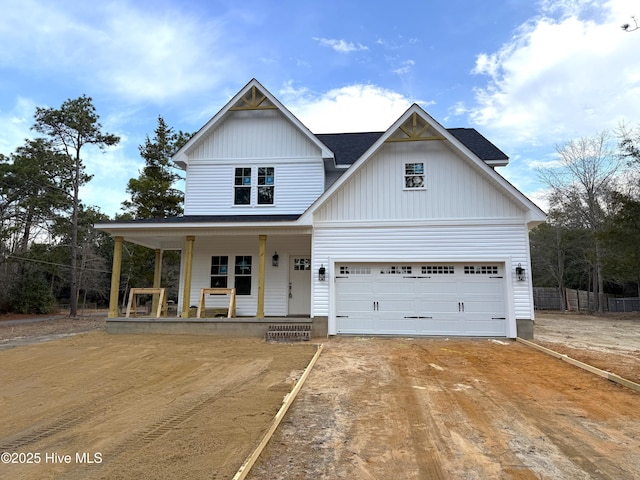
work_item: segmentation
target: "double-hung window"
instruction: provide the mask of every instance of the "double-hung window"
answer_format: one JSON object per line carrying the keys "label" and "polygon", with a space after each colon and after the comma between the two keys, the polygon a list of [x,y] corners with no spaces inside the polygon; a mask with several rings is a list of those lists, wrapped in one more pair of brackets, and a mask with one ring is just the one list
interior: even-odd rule
{"label": "double-hung window", "polygon": [[263,205],[273,205],[275,202],[275,167],[260,167],[256,168],[248,167],[236,167],[234,173],[234,205],[242,206]]}
{"label": "double-hung window", "polygon": [[252,256],[235,256],[235,266],[234,270],[236,294],[239,295],[251,295],[251,285],[252,263]]}
{"label": "double-hung window", "polygon": [[404,188],[416,190],[421,189],[425,189],[426,187],[425,181],[424,164],[423,162],[414,162],[410,163],[404,163]]}
{"label": "double-hung window", "polygon": [[212,256],[211,265],[211,273],[210,288],[227,288],[228,270],[228,256]]}
{"label": "double-hung window", "polygon": [[252,168],[240,167],[235,169],[234,186],[234,205],[251,205]]}
{"label": "double-hung window", "polygon": [[258,195],[258,205],[272,205],[274,202],[274,167],[258,167],[258,185],[257,189]]}

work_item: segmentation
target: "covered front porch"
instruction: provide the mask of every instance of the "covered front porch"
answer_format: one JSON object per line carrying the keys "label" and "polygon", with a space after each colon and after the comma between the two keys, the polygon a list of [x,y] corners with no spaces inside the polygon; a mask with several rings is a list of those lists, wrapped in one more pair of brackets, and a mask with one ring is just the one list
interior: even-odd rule
{"label": "covered front porch", "polygon": [[[178,222],[174,220],[161,222],[125,222],[96,226],[114,236],[114,252],[107,331],[114,333],[189,333],[219,335],[263,336],[275,325],[303,325],[311,331],[313,336],[325,336],[327,331],[326,319],[313,320],[312,311],[311,231],[309,227],[292,226],[290,222],[270,222],[268,226],[257,226],[245,221],[241,226],[207,222]],[[124,242],[132,242],[155,250],[155,265],[152,285],[130,286],[154,288],[152,313],[141,316],[130,314],[128,319],[122,306],[129,301],[121,286],[122,255]],[[162,256],[166,250],[181,250],[179,287],[177,298],[169,299],[173,308],[166,309],[161,303],[157,291],[166,287],[162,282]],[[209,294],[214,289],[235,289],[235,315],[226,315],[229,309],[229,296]],[[199,305],[203,307],[198,319],[197,313]]]}

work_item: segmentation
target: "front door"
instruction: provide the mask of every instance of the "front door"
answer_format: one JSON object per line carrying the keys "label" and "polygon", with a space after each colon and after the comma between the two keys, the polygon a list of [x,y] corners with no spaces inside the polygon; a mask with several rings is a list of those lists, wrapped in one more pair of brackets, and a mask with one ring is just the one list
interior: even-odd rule
{"label": "front door", "polygon": [[290,260],[289,285],[289,289],[288,312],[290,316],[310,316],[311,271],[311,260],[309,257],[297,256],[292,256]]}

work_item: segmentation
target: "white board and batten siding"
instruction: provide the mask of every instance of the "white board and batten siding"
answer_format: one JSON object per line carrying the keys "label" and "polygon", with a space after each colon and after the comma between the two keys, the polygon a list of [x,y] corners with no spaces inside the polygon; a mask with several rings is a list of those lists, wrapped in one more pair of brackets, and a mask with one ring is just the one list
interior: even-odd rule
{"label": "white board and batten siding", "polygon": [[[340,266],[351,264],[371,267],[377,276],[372,281],[386,283],[391,291],[395,288],[416,290],[415,302],[425,301],[429,296],[418,283],[428,281],[418,279],[416,284],[402,286],[378,275],[384,268],[401,265],[412,265],[417,271],[434,264],[454,266],[457,275],[465,266],[492,265],[500,270],[499,280],[492,278],[493,285],[468,283],[464,274],[456,278],[456,288],[491,292],[501,298],[502,307],[495,309],[495,318],[505,317],[504,328],[497,321],[480,328],[493,334],[516,337],[516,318],[533,318],[529,273],[526,281],[517,282],[514,269],[519,263],[529,272],[528,230],[525,210],[491,175],[440,141],[387,143],[345,181],[314,213],[313,257],[315,273],[322,264],[327,268],[327,282],[314,279],[313,304],[314,315],[329,317],[329,333],[338,334],[337,310],[341,308],[336,279]],[[404,188],[404,164],[424,162],[425,189],[408,190]],[[474,326],[461,320],[459,333],[477,334]],[[391,332],[393,327],[382,322],[376,328],[375,323],[369,329]],[[430,333],[417,327],[412,333]],[[395,324],[400,333],[404,328],[401,322]],[[433,288],[446,288],[445,283]]]}
{"label": "white board and batten siding", "polygon": [[[393,220],[418,220],[448,219],[455,220],[506,218],[524,219],[524,210],[485,173],[447,148],[443,142],[431,141],[386,144],[341,186],[314,214],[314,223]],[[420,190],[407,190],[403,188],[405,163],[424,162],[425,188]]]}
{"label": "white board and batten siding", "polygon": [[[320,149],[295,127],[278,110],[232,112],[214,131],[204,137],[188,151],[188,169],[185,187],[185,215],[225,215],[300,214],[324,191],[324,167]],[[233,206],[235,167],[252,167],[254,177],[259,166],[275,167],[275,205],[268,205]],[[256,195],[254,187],[251,195]]]}

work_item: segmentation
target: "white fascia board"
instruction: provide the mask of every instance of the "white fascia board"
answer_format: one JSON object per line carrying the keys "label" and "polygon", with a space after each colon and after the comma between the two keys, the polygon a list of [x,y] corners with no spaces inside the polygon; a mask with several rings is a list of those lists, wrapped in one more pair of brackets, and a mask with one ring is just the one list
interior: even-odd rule
{"label": "white fascia board", "polygon": [[243,230],[256,229],[289,228],[295,228],[304,229],[310,225],[298,222],[300,221],[281,221],[277,222],[232,222],[216,223],[210,222],[204,223],[196,222],[169,224],[100,224],[95,224],[94,228],[116,236],[126,235],[128,233],[164,233],[168,234],[179,231],[182,232],[188,231],[188,234],[196,234],[199,232],[207,230],[235,230],[239,232]]}

